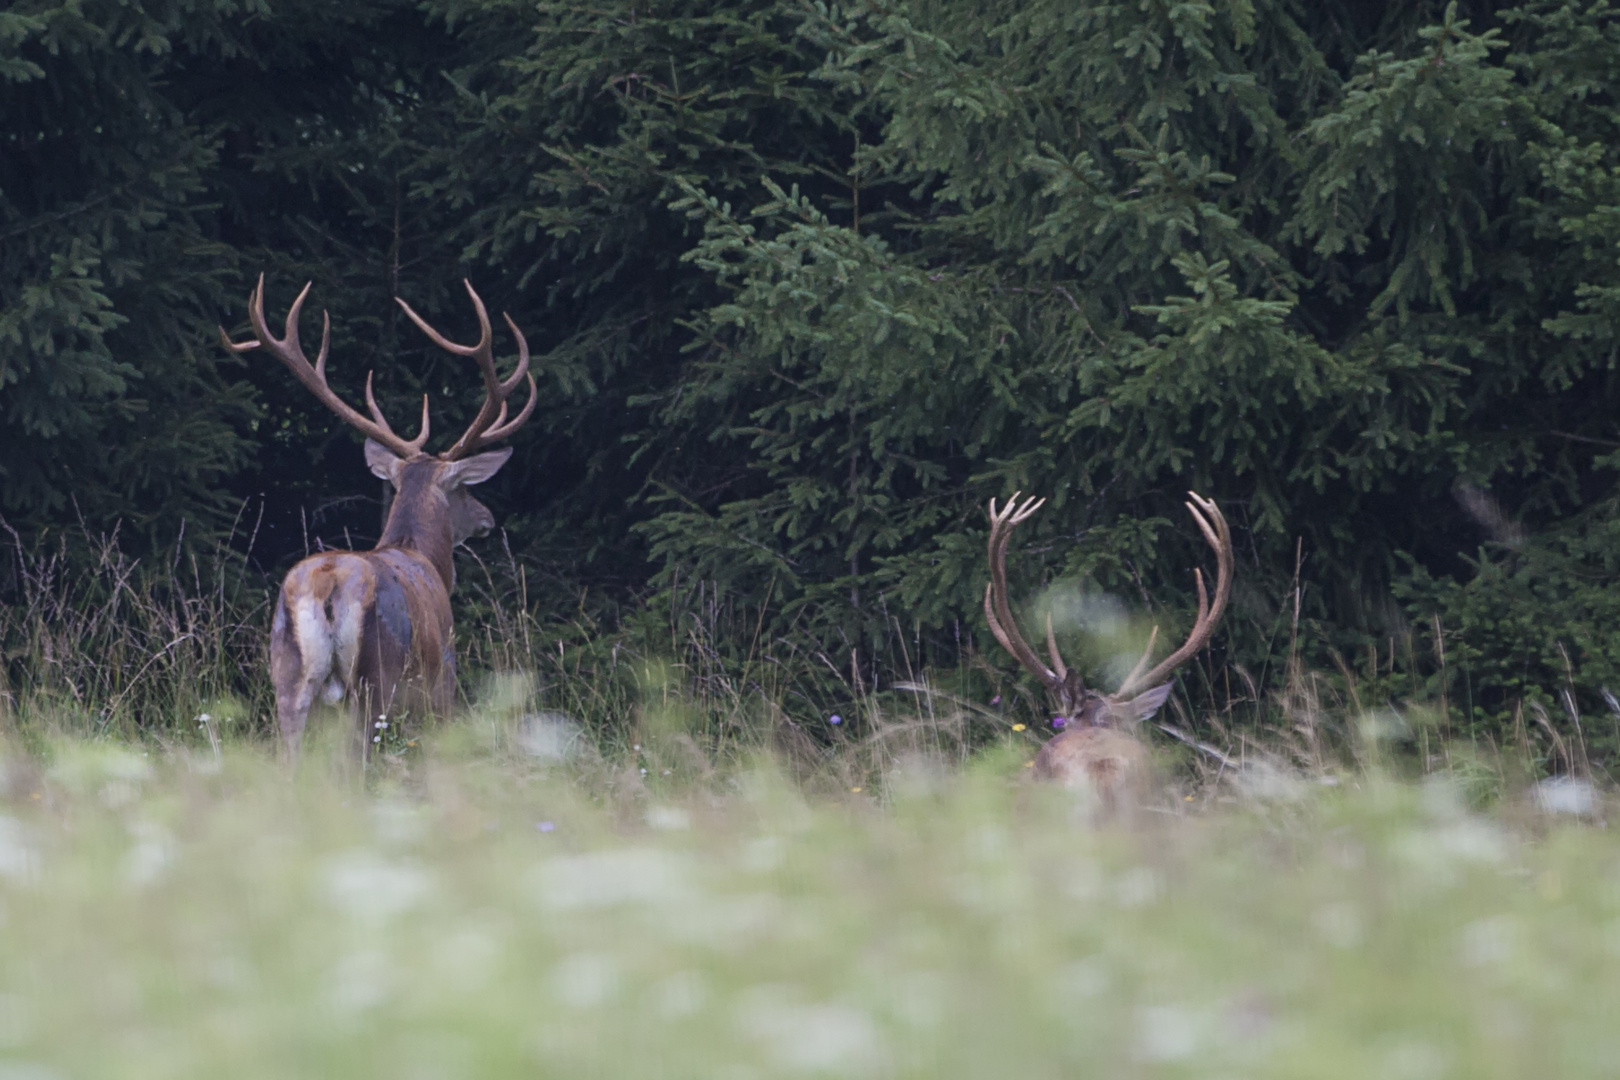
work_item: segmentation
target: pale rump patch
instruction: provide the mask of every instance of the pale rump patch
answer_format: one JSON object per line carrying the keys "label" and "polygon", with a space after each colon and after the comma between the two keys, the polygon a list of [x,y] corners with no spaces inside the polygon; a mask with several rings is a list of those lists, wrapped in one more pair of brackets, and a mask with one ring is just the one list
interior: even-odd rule
{"label": "pale rump patch", "polygon": [[321,603],[312,597],[295,595],[289,599],[290,614],[303,665],[300,682],[308,688],[307,694],[312,697],[314,688],[329,678],[334,660],[334,633],[324,617]]}
{"label": "pale rump patch", "polygon": [[283,588],[283,597],[298,648],[297,699],[302,703],[312,702],[318,694],[326,703],[339,703],[354,688],[363,632],[367,600],[374,591],[374,573],[364,559],[346,554],[321,557],[295,568]]}

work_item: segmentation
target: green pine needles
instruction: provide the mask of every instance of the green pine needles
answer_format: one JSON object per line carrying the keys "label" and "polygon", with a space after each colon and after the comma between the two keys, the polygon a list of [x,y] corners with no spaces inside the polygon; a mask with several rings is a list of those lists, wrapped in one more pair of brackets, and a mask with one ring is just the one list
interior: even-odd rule
{"label": "green pine needles", "polygon": [[134,555],[217,538],[244,499],[266,512],[254,569],[269,575],[308,545],[364,543],[379,517],[357,447],[272,367],[222,356],[210,327],[240,319],[246,283],[263,268],[287,295],[309,277],[333,313],[340,380],[372,367],[385,410],[432,390],[449,430],[477,403],[446,392],[465,380],[401,329],[389,297],[401,295],[453,334],[459,276],[534,333],[543,404],[492,492],[528,613],[628,633],[716,602],[750,614],[715,652],[743,666],[766,639],[838,671],[853,693],[929,667],[962,673],[964,694],[1003,685],[982,621],[984,502],[1023,489],[1052,498],[1025,538],[1016,585],[1106,678],[1117,628],[1187,620],[1199,547],[1176,506],[1190,488],[1220,500],[1239,538],[1233,611],[1182,699],[1193,715],[1242,695],[1262,703],[1306,666],[1393,703],[1436,693],[1480,738],[1509,730],[1532,701],[1553,703],[1552,726],[1607,708],[1614,499],[1616,309],[1620,309],[1620,13],[1600,2],[1348,4],[1263,0],[1144,5],[1042,0],[862,2],[609,0],[588,7],[503,0],[381,0],[360,4],[23,0],[0,20],[0,507],[20,530],[121,522]]}

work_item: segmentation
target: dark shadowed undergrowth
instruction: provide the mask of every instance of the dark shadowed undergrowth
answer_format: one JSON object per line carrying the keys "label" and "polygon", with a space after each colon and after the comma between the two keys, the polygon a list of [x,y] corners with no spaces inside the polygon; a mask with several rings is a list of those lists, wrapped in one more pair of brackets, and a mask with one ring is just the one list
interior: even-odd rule
{"label": "dark shadowed undergrowth", "polygon": [[[801,785],[832,790],[878,785],[901,759],[929,769],[961,770],[977,752],[1013,742],[1033,752],[1047,732],[1046,703],[1037,687],[1009,672],[1002,657],[964,648],[952,667],[928,666],[923,638],[894,622],[880,655],[820,651],[805,638],[764,633],[771,616],[702,583],[605,625],[581,596],[572,611],[543,606],[530,595],[526,568],[499,545],[462,551],[457,605],[462,707],[473,707],[490,685],[518,712],[554,718],[605,757],[704,775],[766,751]],[[277,581],[249,567],[240,537],[201,552],[182,545],[163,566],[143,565],[124,555],[116,537],[80,532],[42,534],[29,543],[11,532],[0,587],[0,717],[26,746],[54,737],[107,738],[165,749],[216,744],[225,735],[268,746],[273,740],[273,705],[265,664],[266,632]],[[1510,724],[1485,725],[1461,697],[1442,648],[1425,668],[1410,636],[1345,657],[1327,647],[1331,671],[1305,665],[1310,625],[1297,622],[1283,611],[1240,632],[1274,641],[1270,659],[1258,673],[1204,656],[1182,670],[1182,686],[1149,729],[1173,782],[1190,792],[1213,790],[1233,775],[1274,768],[1322,777],[1376,766],[1411,776],[1466,771],[1482,791],[1518,787],[1549,774],[1603,780],[1620,715],[1582,719],[1569,686],[1534,688],[1515,705]],[[1076,631],[1082,651],[1107,659],[1137,646],[1146,625],[1129,619],[1109,634]],[[399,729],[376,735],[385,759],[414,752],[430,725],[408,716]],[[1073,587],[1060,584],[1034,604],[1061,612]]]}

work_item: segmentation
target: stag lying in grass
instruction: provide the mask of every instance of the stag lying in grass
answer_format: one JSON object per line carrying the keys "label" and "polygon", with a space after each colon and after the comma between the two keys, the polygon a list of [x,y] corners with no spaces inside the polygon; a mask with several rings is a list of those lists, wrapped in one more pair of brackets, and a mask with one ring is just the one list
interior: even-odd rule
{"label": "stag lying in grass", "polygon": [[1141,659],[1115,692],[1107,695],[1085,686],[1079,671],[1064,664],[1048,616],[1045,645],[1052,665],[1045,664],[1022,636],[1013,617],[1007,594],[1005,557],[1012,529],[1037,511],[1045,500],[1031,497],[1020,503],[1016,493],[999,512],[993,498],[988,509],[991,527],[988,544],[991,579],[985,597],[985,614],[996,640],[1046,687],[1060,732],[1043,746],[1033,764],[1035,778],[1093,791],[1104,814],[1112,814],[1140,802],[1152,777],[1148,749],[1134,736],[1135,727],[1155,714],[1168,697],[1172,672],[1207,644],[1226,607],[1232,583],[1234,557],[1228,525],[1215,503],[1189,491],[1188,508],[1216,556],[1218,570],[1213,604],[1207,595],[1201,571],[1194,569],[1200,612],[1183,646],[1147,671],[1158,632],[1155,625]]}
{"label": "stag lying in grass", "polygon": [[[288,313],[282,339],[270,334],[264,317],[264,281],[262,276],[248,303],[254,339],[236,344],[220,329],[226,347],[237,353],[262,348],[278,358],[317,399],[365,436],[365,458],[372,472],[391,484],[395,494],[380,540],[370,552],[332,551],[304,558],[284,578],[272,621],[270,659],[281,742],[286,756],[296,761],[310,709],[317,695],[332,703],[347,700],[362,763],[382,726],[403,712],[447,714],[456,696],[450,594],[455,582],[453,548],[467,539],[487,534],[495,522],[489,510],[465,489],[492,477],[511,455],[512,449],[476,452],[514,433],[532,414],[537,398],[526,341],[509,315],[506,319],[520,350],[515,370],[503,380],[498,376],[493,355],[493,332],[485,307],[470,283],[465,283],[481,327],[479,343],[465,347],[446,340],[400,299],[400,307],[440,348],[476,361],[485,389],[485,400],[469,427],[450,448],[435,456],[422,451],[430,431],[428,400],[424,395],[420,433],[409,441],[394,433],[376,403],[368,374],[365,397],[369,418],[348,405],[328,385],[325,372],[331,321],[323,312],[323,339],[314,365],[309,364],[298,340],[300,310],[311,288],[307,283]],[[507,400],[526,381],[529,398],[520,412],[509,420]]]}

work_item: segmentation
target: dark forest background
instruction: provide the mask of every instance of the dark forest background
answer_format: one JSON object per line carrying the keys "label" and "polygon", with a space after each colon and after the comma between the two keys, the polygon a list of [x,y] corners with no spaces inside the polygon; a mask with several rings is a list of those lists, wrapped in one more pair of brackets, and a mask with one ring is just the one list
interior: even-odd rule
{"label": "dark forest background", "polygon": [[[313,280],[305,338],[332,312],[332,383],[354,401],[371,369],[386,412],[414,430],[414,400],[431,392],[437,431],[459,430],[480,398],[467,364],[430,347],[390,299],[400,295],[452,337],[474,337],[462,276],[529,333],[541,400],[508,468],[481,492],[506,532],[485,546],[535,617],[612,636],[715,603],[743,613],[737,633],[787,643],[866,687],[897,679],[897,663],[1009,676],[981,617],[985,501],[1023,489],[1052,499],[1023,531],[1012,571],[1023,596],[1057,581],[1183,629],[1202,545],[1180,505],[1189,487],[1219,500],[1239,537],[1238,592],[1213,654],[1183,683],[1193,708],[1282,685],[1290,657],[1388,701],[1439,694],[1473,732],[1503,731],[1526,701],[1548,701],[1556,725],[1607,710],[1620,680],[1620,383],[1620,15],[1606,2],[875,0],[871,2],[602,0],[589,6],[496,0],[15,0],[0,12],[0,509],[19,553],[61,537],[113,535],[134,565],[165,572],[188,550],[233,550],[235,572],[261,591],[312,545],[366,545],[378,530],[382,496],[349,432],[269,359],[226,354],[215,326],[241,333],[251,283],[265,272],[272,320]],[[1100,609],[1072,603],[1076,633]]]}

